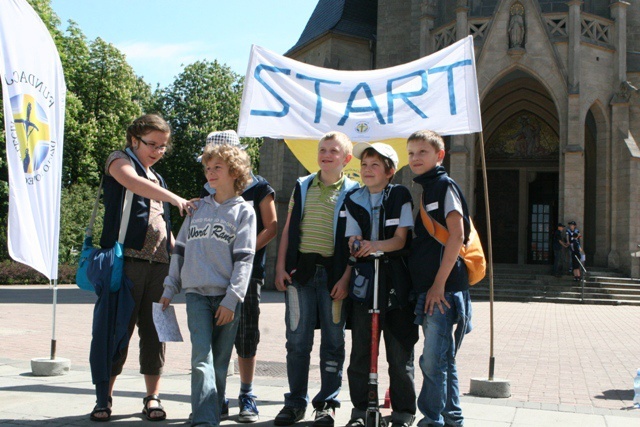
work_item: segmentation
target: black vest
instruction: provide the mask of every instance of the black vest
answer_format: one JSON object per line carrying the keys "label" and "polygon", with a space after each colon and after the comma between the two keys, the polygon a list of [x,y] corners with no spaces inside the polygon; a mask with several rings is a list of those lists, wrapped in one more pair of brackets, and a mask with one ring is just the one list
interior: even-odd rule
{"label": "black vest", "polygon": [[[105,175],[103,183],[103,200],[105,208],[102,233],[100,241],[101,247],[106,248],[113,247],[118,238],[124,200],[126,189],[110,175]],[[150,211],[150,200],[134,193],[133,198],[130,218],[124,243],[124,247],[140,251],[143,247],[146,236]],[[167,250],[170,255],[171,233],[170,205],[167,201],[163,203],[164,212],[163,216],[167,227]],[[147,179],[146,171],[134,160],[133,164],[138,175]],[[150,168],[159,180],[161,186],[166,189],[166,183],[160,175]]]}
{"label": "black vest", "polygon": [[[294,205],[289,222],[288,234],[289,238],[285,259],[285,269],[290,275],[298,266],[300,252],[298,251],[300,244],[300,228],[304,207],[302,201],[302,190],[300,181],[297,181],[294,190]],[[337,225],[334,231],[334,254],[331,264],[331,268],[327,268],[328,279],[327,285],[330,292],[337,281],[341,278],[345,271],[349,254],[348,240],[344,237],[346,230],[346,215],[338,215]],[[305,193],[313,183],[313,179],[309,178],[306,186]],[[341,211],[344,210],[344,205],[339,207]]]}
{"label": "black vest", "polygon": [[[409,264],[413,286],[416,293],[426,292],[432,286],[438,271],[445,248],[427,232],[418,213],[415,222],[415,234],[409,259]],[[468,240],[470,230],[468,208],[464,197],[460,188],[447,174],[443,166],[437,167],[415,178],[414,181],[423,187],[422,198],[425,207],[433,203],[438,202],[438,209],[428,212],[437,222],[446,227],[446,218],[444,214],[444,204],[447,191],[451,185],[457,191],[463,207],[464,229],[464,242]],[[445,292],[454,292],[463,291],[469,289],[467,268],[459,256],[445,284]]]}
{"label": "black vest", "polygon": [[[388,298],[388,294],[391,288],[395,289],[398,300],[401,306],[407,306],[411,298],[411,284],[408,266],[408,251],[411,245],[412,234],[409,230],[404,248],[398,251],[387,253],[380,264],[380,276],[387,280],[380,280],[380,306],[384,307]],[[390,184],[383,190],[382,203],[378,226],[378,240],[386,240],[393,237],[398,226],[396,222],[390,225],[386,224],[387,220],[400,218],[403,204],[410,203],[413,208],[412,196],[405,186]],[[349,213],[358,224],[365,240],[371,240],[371,215],[366,208],[353,201],[351,197],[358,189],[349,193],[345,201],[345,205]]]}

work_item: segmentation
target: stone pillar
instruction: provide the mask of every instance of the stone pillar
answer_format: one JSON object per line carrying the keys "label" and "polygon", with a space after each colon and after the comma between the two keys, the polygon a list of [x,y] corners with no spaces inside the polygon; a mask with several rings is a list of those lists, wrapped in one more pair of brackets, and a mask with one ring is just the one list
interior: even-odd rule
{"label": "stone pillar", "polygon": [[631,227],[631,219],[638,216],[633,201],[634,188],[638,186],[638,182],[631,179],[635,168],[634,161],[630,159],[629,150],[624,140],[629,136],[629,97],[616,93],[611,103],[612,124],[611,131],[612,150],[611,161],[612,168],[611,203],[611,250],[608,257],[608,263],[609,267],[630,271],[630,259],[631,245],[635,246],[636,242],[631,243],[630,238],[636,239],[636,235],[630,237]]}
{"label": "stone pillar", "polygon": [[468,16],[469,9],[467,5],[467,0],[457,0],[456,15],[456,39],[461,40],[468,36],[469,33]]}
{"label": "stone pillar", "polygon": [[423,0],[420,5],[421,9],[420,26],[420,57],[429,55],[435,51],[435,47],[432,33],[431,32],[434,27],[435,19],[434,6],[432,6],[428,0]]}
{"label": "stone pillar", "polygon": [[614,75],[618,78],[613,89],[617,90],[619,83],[627,80],[626,72],[627,68],[626,60],[627,56],[627,7],[630,3],[623,1],[615,1],[610,5],[611,11],[611,15],[615,23],[612,29],[613,33],[612,41],[616,49],[614,56]]}
{"label": "stone pillar", "polygon": [[469,160],[469,151],[465,143],[465,135],[456,135],[451,137],[451,148],[449,151],[450,158],[449,169],[449,174],[461,188],[468,203],[471,197],[469,191],[469,173],[470,169]]}
{"label": "stone pillar", "polygon": [[583,3],[583,0],[572,0],[567,3],[569,7],[569,15],[567,24],[568,28],[568,38],[569,42],[568,49],[568,88],[571,95],[579,92],[580,62],[581,40],[581,13],[580,8]]}

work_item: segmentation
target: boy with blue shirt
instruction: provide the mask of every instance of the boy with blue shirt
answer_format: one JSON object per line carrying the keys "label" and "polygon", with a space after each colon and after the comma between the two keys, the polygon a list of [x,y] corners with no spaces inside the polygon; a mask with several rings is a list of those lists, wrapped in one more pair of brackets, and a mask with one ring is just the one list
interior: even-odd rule
{"label": "boy with blue shirt", "polygon": [[341,406],[337,397],[341,388],[343,363],[345,355],[344,338],[345,316],[342,302],[347,295],[350,270],[347,266],[349,251],[345,234],[346,214],[343,203],[347,193],[359,185],[344,175],[342,171],[352,157],[352,143],[346,135],[340,132],[329,132],[319,140],[317,160],[321,171],[298,179],[289,203],[289,213],[281,236],[276,267],[276,288],[281,291],[286,291],[285,306],[287,365],[287,374],[290,392],[285,394],[285,405],[274,420],[276,426],[290,425],[303,419],[309,402],[308,391],[308,377],[316,320],[319,319],[321,334],[320,362],[321,376],[321,389],[312,401],[316,414],[313,425],[317,427],[334,427],[335,407]]}
{"label": "boy with blue shirt", "polygon": [[[350,193],[345,202],[347,210],[347,224],[346,235],[349,239],[350,247],[357,239],[360,248],[352,253],[356,259],[381,250],[385,254],[379,265],[379,283],[380,331],[384,336],[387,360],[389,364],[390,394],[392,410],[392,427],[407,427],[412,424],[416,411],[416,396],[414,382],[414,346],[418,339],[418,328],[415,324],[414,305],[410,297],[411,287],[406,257],[411,241],[411,230],[413,226],[411,194],[406,187],[390,183],[397,169],[398,155],[389,144],[361,142],[355,145],[353,151],[355,157],[361,159],[361,178],[365,186]],[[353,299],[349,315],[351,325],[352,345],[348,374],[350,395],[354,407],[347,427],[365,427],[368,402],[368,385],[371,356],[371,301],[361,301]]]}
{"label": "boy with blue shirt", "polygon": [[471,330],[471,309],[468,274],[464,262],[459,256],[460,249],[468,239],[470,228],[467,204],[458,185],[448,176],[442,164],[445,155],[444,142],[440,135],[432,131],[415,131],[407,140],[408,161],[411,169],[417,176],[414,181],[422,186],[421,207],[436,221],[447,228],[449,237],[444,246],[429,234],[418,215],[415,225],[415,238],[412,243],[409,264],[414,292],[419,296],[416,308],[416,323],[421,324],[424,335],[424,345],[419,364],[423,374],[423,381],[418,400],[418,408],[424,416],[417,425],[421,427],[463,426],[464,421],[460,404],[458,380],[455,357],[465,334]]}

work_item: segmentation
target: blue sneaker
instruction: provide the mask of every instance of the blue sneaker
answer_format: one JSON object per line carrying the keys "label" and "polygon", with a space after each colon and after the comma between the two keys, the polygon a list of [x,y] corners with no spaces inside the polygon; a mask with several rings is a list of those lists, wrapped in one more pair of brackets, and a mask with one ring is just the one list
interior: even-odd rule
{"label": "blue sneaker", "polygon": [[238,422],[243,423],[252,423],[258,421],[259,417],[259,412],[255,400],[256,396],[249,394],[241,394],[238,399],[239,405],[240,410],[238,418]]}

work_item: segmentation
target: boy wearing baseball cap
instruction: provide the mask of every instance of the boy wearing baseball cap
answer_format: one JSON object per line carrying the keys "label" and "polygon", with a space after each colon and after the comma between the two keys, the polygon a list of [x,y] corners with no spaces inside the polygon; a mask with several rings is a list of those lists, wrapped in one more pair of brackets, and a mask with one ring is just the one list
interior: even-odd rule
{"label": "boy wearing baseball cap", "polygon": [[[361,161],[361,176],[364,186],[350,193],[346,199],[347,217],[346,236],[352,249],[356,240],[360,248],[351,250],[356,259],[378,251],[384,252],[379,269],[379,285],[380,329],[384,337],[390,378],[390,393],[392,409],[392,427],[411,426],[416,412],[416,398],[414,382],[414,346],[418,339],[418,327],[414,323],[414,304],[409,298],[411,287],[407,265],[407,258],[413,225],[412,210],[412,199],[409,191],[405,186],[390,184],[398,166],[398,155],[391,146],[383,143],[372,143],[360,142],[354,146],[353,155]],[[348,427],[364,427],[368,400],[368,386],[371,346],[371,310],[373,295],[370,291],[365,298],[355,297],[351,291],[352,300],[350,316],[353,341],[348,371],[349,389],[353,408]]]}

